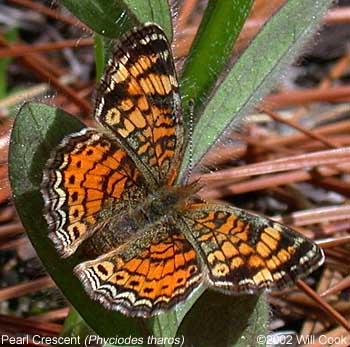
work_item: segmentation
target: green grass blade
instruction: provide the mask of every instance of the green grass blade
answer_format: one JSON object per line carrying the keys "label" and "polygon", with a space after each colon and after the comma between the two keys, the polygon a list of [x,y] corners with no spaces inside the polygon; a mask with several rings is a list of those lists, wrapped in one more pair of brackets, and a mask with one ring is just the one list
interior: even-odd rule
{"label": "green grass blade", "polygon": [[96,33],[94,35],[94,43],[95,41],[94,48],[95,61],[96,71],[96,80],[100,80],[102,76],[104,69],[105,64],[107,60],[107,57],[105,57],[105,51],[106,53],[105,45],[104,37]]}
{"label": "green grass blade", "polygon": [[[0,100],[6,97],[8,92],[7,87],[7,69],[12,60],[11,58],[7,57],[2,57],[4,58],[0,58]],[[15,41],[18,35],[18,29],[16,28],[12,28],[4,34],[4,37],[7,42],[10,42]]]}
{"label": "green grass blade", "polygon": [[253,4],[253,0],[226,0],[216,1],[211,0],[208,4],[199,28],[186,61],[181,78],[182,82],[181,89],[183,95],[183,99],[185,122],[188,123],[188,100],[193,98],[195,105],[194,109],[196,114],[203,104],[216,82],[219,75],[231,57],[232,49],[237,38]]}
{"label": "green grass blade", "polygon": [[[306,1],[302,0],[294,0],[287,2],[281,10],[271,18],[230,71],[209,102],[194,130],[193,137],[193,162],[197,163],[224,133],[229,128],[233,121],[241,119],[272,87],[278,75],[282,73],[284,68],[294,60],[305,43],[316,30],[319,22],[332,2],[331,0]],[[187,151],[181,170],[182,174],[188,165],[189,153]]]}
{"label": "green grass blade", "polygon": [[[104,309],[102,305],[89,299],[82,287],[81,283],[73,274],[73,267],[81,261],[78,255],[65,259],[60,258],[48,236],[47,224],[43,216],[43,200],[40,190],[44,166],[52,150],[62,141],[63,137],[71,133],[78,131],[84,127],[82,123],[73,117],[61,111],[50,106],[38,103],[27,103],[22,108],[16,118],[10,140],[9,163],[9,176],[16,208],[29,237],[45,267],[63,293],[74,306],[81,316],[95,332],[102,336],[113,336],[117,334],[121,336],[140,336],[139,326],[136,321],[117,312]],[[65,326],[66,332],[71,327]]]}

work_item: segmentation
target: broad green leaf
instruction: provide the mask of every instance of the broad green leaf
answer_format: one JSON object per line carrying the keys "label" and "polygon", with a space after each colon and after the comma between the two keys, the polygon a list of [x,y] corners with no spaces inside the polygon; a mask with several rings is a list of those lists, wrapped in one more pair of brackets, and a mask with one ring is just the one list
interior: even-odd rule
{"label": "broad green leaf", "polygon": [[[234,44],[250,11],[254,0],[222,0],[220,1],[210,0],[205,11],[204,15],[197,33],[189,53],[187,57],[181,78],[182,82],[181,89],[183,96],[183,101],[185,121],[188,125],[188,103],[190,99],[194,99],[194,114],[198,114],[215,84],[219,75],[231,57]],[[198,116],[193,121],[196,123]]]}
{"label": "broad green leaf", "polygon": [[75,337],[79,337],[81,341],[84,341],[87,336],[95,333],[85,322],[79,314],[74,308],[71,308],[69,314],[65,320],[62,332],[59,334],[62,336]]}
{"label": "broad green leaf", "polygon": [[156,23],[162,27],[168,38],[171,43],[172,40],[172,26],[171,15],[169,5],[167,0],[146,0],[142,1],[136,0],[123,0],[127,9],[135,15],[139,22],[143,23],[151,21]]}
{"label": "broad green leaf", "polygon": [[[244,347],[251,346],[262,347],[266,346],[266,340],[258,337],[267,336],[269,329],[269,319],[270,311],[266,296],[265,294],[260,295],[252,313],[249,318],[247,324],[243,329],[241,333],[240,338],[236,340],[238,341],[232,346],[237,347]],[[232,330],[231,331],[231,336],[236,333]],[[248,306],[252,303],[247,302]],[[243,303],[244,307],[247,304]]]}
{"label": "broad green leaf", "polygon": [[256,346],[257,336],[266,334],[267,330],[268,314],[268,310],[265,295],[246,295],[230,296],[211,291],[207,291],[194,305],[189,313],[182,322],[178,331],[177,336],[184,336],[185,345],[194,346],[199,346],[204,344],[207,346],[218,346],[237,347]]}
{"label": "broad green leaf", "polygon": [[[294,60],[305,43],[316,30],[319,22],[332,2],[331,0],[318,0],[314,1],[294,0],[286,3],[271,19],[264,27],[228,73],[226,77],[211,98],[194,130],[192,141],[193,145],[192,161],[196,164],[216,142],[234,122],[242,119],[252,107],[257,104],[268,91],[272,88],[277,77],[282,73],[284,68]],[[180,172],[184,173],[188,164],[190,154],[188,149]]]}
{"label": "broad green leaf", "polygon": [[146,0],[146,1],[132,0],[61,0],[62,4],[66,7],[79,19],[96,32],[109,38],[119,38],[123,34],[129,31],[134,27],[149,21],[157,23],[163,28],[171,42],[172,36],[172,29],[170,12],[168,4],[166,0]]}
{"label": "broad green leaf", "polygon": [[[175,338],[177,333],[178,328],[186,315],[191,309],[191,308],[204,292],[205,288],[202,286],[193,292],[190,297],[186,301],[182,303],[177,305],[175,309],[171,310],[170,311],[159,315],[149,320],[147,325],[152,332],[155,337],[162,337]],[[168,343],[164,343],[164,347],[171,347],[171,344]],[[185,341],[187,336],[184,336]]]}
{"label": "broad green leaf", "polygon": [[132,29],[132,27],[140,23],[136,17],[134,17],[132,12],[129,12],[125,6],[123,1],[115,0],[61,0],[62,4],[70,10],[78,19],[84,23],[94,31],[109,38],[118,38],[126,32]]}
{"label": "broad green leaf", "polygon": [[98,303],[89,299],[82,287],[81,283],[73,274],[73,267],[80,262],[78,254],[66,259],[60,258],[48,236],[47,224],[43,216],[43,200],[40,190],[44,166],[51,152],[62,140],[68,134],[79,131],[84,125],[72,116],[50,106],[38,103],[26,103],[17,115],[11,135],[9,157],[9,176],[17,211],[30,239],[36,250],[39,257],[49,273],[63,293],[74,306],[79,313],[95,332],[102,336],[113,336],[117,334],[121,336],[140,336],[139,326],[136,320],[127,317],[114,311],[109,311],[105,309]]}

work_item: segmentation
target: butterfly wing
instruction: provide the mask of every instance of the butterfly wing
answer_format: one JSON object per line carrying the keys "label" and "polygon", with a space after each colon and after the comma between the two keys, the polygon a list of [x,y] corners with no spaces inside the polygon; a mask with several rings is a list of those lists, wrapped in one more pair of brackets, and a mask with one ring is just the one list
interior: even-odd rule
{"label": "butterfly wing", "polygon": [[79,277],[86,291],[92,299],[99,301],[105,308],[116,310],[130,316],[140,316],[146,318],[151,316],[160,311],[170,308],[180,301],[184,300],[201,282],[201,275],[195,250],[173,223],[159,223],[150,226],[151,230],[145,230],[140,237],[109,253],[94,260],[81,263],[74,270],[75,274]]}
{"label": "butterfly wing", "polygon": [[49,228],[49,235],[61,256],[66,257],[75,252],[76,248],[100,226],[100,213],[103,208],[113,202],[113,212],[116,213],[131,207],[135,199],[142,199],[145,193],[144,179],[126,152],[107,136],[92,129],[85,129],[80,132],[66,137],[53,153],[46,166],[42,186],[42,193],[44,197],[45,213]]}
{"label": "butterfly wing", "polygon": [[212,204],[199,203],[192,206],[184,216],[183,220],[187,226],[189,237],[196,245],[198,253],[200,254],[207,269],[207,281],[210,287],[229,293],[240,292],[254,293],[261,288],[278,287],[283,287],[312,272],[323,263],[324,257],[322,250],[316,245],[300,234],[287,227],[260,216],[256,216],[238,208]]}
{"label": "butterfly wing", "polygon": [[171,184],[176,176],[180,153],[182,153],[183,132],[179,91],[175,69],[170,47],[165,35],[161,28],[155,24],[151,23],[135,30],[119,42],[112,57],[109,62],[97,91],[95,107],[95,116],[98,122],[112,131],[116,136],[119,142],[145,174],[147,181],[154,187],[166,183]]}

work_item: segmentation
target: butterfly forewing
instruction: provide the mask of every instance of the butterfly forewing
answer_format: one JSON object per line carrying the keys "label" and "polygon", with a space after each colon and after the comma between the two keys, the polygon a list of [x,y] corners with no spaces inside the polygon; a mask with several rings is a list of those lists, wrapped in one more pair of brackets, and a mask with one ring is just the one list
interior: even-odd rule
{"label": "butterfly forewing", "polygon": [[113,213],[125,210],[134,204],[133,200],[142,201],[145,194],[144,179],[126,152],[107,136],[92,129],[85,129],[78,133],[66,137],[53,153],[46,166],[42,187],[42,191],[45,202],[45,213],[49,228],[49,236],[53,241],[59,253],[65,258],[75,252],[78,246],[105,223],[101,218],[101,211],[113,205]]}
{"label": "butterfly forewing", "polygon": [[179,156],[182,151],[183,131],[178,83],[169,44],[163,31],[156,24],[149,24],[139,29],[134,31],[119,42],[105,72],[97,91],[95,110],[96,119],[115,134],[118,140],[128,152],[138,166],[142,167],[146,178],[152,185],[166,183],[171,184],[174,180],[179,162]]}

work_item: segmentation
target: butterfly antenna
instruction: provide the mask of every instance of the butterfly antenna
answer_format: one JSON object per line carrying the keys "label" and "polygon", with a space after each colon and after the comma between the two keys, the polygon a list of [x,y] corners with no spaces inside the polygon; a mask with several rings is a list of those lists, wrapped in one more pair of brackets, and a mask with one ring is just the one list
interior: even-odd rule
{"label": "butterfly antenna", "polygon": [[193,139],[194,119],[194,108],[195,104],[194,99],[191,98],[188,103],[189,107],[189,135],[188,139],[189,159],[189,164],[187,173],[187,177],[186,181],[188,182],[192,174],[193,168]]}

